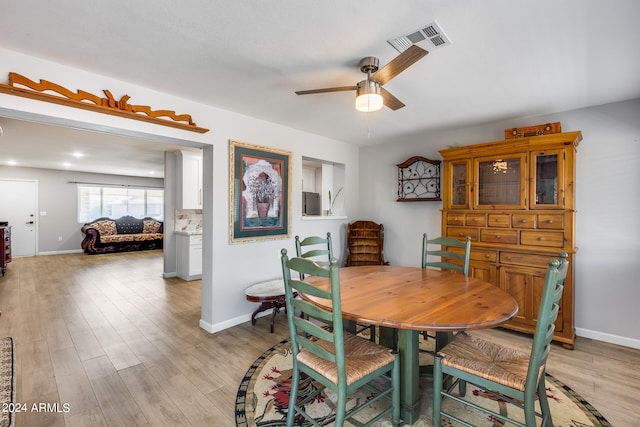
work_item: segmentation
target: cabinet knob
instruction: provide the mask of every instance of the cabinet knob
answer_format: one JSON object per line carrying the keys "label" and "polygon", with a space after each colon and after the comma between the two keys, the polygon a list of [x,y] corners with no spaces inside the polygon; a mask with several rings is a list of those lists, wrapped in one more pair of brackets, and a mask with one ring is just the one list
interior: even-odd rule
{"label": "cabinet knob", "polygon": [[538,237],[538,241],[544,241],[544,238],[542,237]]}
{"label": "cabinet knob", "polygon": [[512,260],[512,257],[511,256],[507,256],[506,259],[510,261]]}
{"label": "cabinet knob", "polygon": [[485,254],[484,256],[487,260],[488,258],[489,260],[490,256],[489,254]]}
{"label": "cabinet knob", "polygon": [[494,236],[497,238],[495,239],[499,239],[502,237],[499,235]]}

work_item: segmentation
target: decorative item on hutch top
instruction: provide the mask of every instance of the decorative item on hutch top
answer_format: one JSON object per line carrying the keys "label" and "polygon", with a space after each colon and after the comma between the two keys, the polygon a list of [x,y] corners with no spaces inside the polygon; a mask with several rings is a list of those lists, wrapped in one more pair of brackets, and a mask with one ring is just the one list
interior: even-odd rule
{"label": "decorative item on hutch top", "polygon": [[290,199],[290,187],[291,153],[287,151],[238,142],[230,141],[229,151],[230,155],[230,242],[233,243],[275,239],[289,238],[290,211],[289,207]]}
{"label": "decorative item on hutch top", "polygon": [[570,269],[567,275],[553,339],[572,349],[575,337],[574,314],[574,269],[576,252],[575,155],[582,136],[581,131],[575,131],[505,139],[506,140],[451,148],[440,151],[443,158],[443,190],[442,235],[462,239],[469,235],[472,240],[469,275],[493,283],[515,297],[520,307],[519,314],[505,326],[521,332],[534,333],[541,292],[549,260],[557,258],[561,252],[568,252]]}
{"label": "decorative item on hutch top", "polygon": [[398,169],[398,202],[421,201],[441,201],[440,178],[440,167],[441,161],[437,160],[432,160],[419,156],[414,156],[397,165]]}

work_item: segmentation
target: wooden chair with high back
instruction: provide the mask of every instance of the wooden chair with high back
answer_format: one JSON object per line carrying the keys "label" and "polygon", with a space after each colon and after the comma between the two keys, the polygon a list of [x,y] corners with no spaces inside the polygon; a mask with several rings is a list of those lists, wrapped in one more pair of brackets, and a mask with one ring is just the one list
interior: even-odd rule
{"label": "wooden chair with high back", "polygon": [[[440,237],[429,239],[426,233],[424,233],[422,247],[422,268],[430,267],[434,267],[446,270],[460,271],[464,275],[468,277],[470,253],[470,236],[467,236],[465,242],[449,237]],[[440,257],[439,261],[430,261],[431,257]],[[461,252],[450,249],[452,248],[462,248]],[[454,261],[459,260],[459,263]]]}
{"label": "wooden chair with high back", "polygon": [[[568,269],[567,253],[562,253],[559,260],[552,260],[547,270],[538,312],[536,328],[530,353],[526,353],[501,346],[492,342],[482,340],[465,333],[458,334],[453,341],[440,350],[435,358],[433,390],[433,426],[440,426],[442,416],[467,425],[471,425],[442,410],[443,399],[450,398],[487,413],[496,418],[523,427],[536,427],[536,416],[542,417],[542,425],[553,425],[546,393],[545,370],[559,308],[558,302],[561,298]],[[465,392],[461,390],[459,396],[451,394],[455,384],[443,391],[443,379],[445,375],[456,377],[458,381],[464,381],[485,390],[496,398],[518,406],[524,410],[524,423],[507,416],[476,405],[464,399]],[[539,400],[541,414],[535,411],[535,399]]]}
{"label": "wooden chair with high back", "polygon": [[372,221],[355,221],[347,225],[347,254],[345,266],[376,265],[382,265],[387,264],[384,258],[384,228],[383,224],[379,224]]}
{"label": "wooden chair with high back", "polygon": [[[400,413],[399,358],[390,349],[343,330],[340,291],[339,269],[337,259],[333,257],[328,268],[324,268],[310,260],[302,258],[288,258],[286,248],[280,252],[285,287],[288,325],[290,329],[293,364],[291,392],[286,425],[292,427],[297,421],[302,426],[303,419],[315,426],[333,422],[338,427],[366,407],[379,406],[381,398],[388,398],[392,401],[371,419],[358,425],[369,426],[391,413],[392,425],[398,426]],[[335,413],[317,421],[305,412],[305,406],[315,399],[326,388],[336,394]],[[354,391],[371,384],[375,380],[374,393],[370,399],[358,399],[355,407],[346,410],[347,396]],[[292,278],[292,270],[302,277],[306,275],[328,277],[331,283],[330,290],[325,290],[304,281]],[[332,301],[332,310],[328,311],[303,299],[294,297],[300,295],[313,295]],[[308,393],[307,383],[321,384],[314,392]],[[296,309],[309,315],[310,319],[295,316]],[[304,395],[298,396],[298,390],[305,390]],[[379,381],[380,377],[386,377],[386,381]],[[325,323],[313,322],[313,318]]]}

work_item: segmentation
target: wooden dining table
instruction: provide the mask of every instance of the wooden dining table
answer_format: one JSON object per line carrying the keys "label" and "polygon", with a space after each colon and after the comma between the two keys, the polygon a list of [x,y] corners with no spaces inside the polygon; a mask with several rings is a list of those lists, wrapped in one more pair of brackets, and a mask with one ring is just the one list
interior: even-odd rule
{"label": "wooden dining table", "polygon": [[[360,323],[382,326],[380,339],[383,344],[393,345],[385,331],[397,329],[397,348],[399,353],[401,369],[401,417],[407,424],[412,424],[417,420],[420,410],[419,380],[420,376],[419,355],[419,336],[421,331],[437,332],[437,347],[445,345],[452,336],[452,332],[457,331],[486,329],[501,325],[514,317],[518,311],[518,304],[512,296],[490,283],[454,272],[448,272],[417,267],[377,265],[371,266],[344,267],[340,269],[340,287],[343,318]],[[329,290],[330,283],[328,278],[316,277],[306,277],[307,282]],[[331,301],[306,295],[300,296],[321,307],[331,310]]]}

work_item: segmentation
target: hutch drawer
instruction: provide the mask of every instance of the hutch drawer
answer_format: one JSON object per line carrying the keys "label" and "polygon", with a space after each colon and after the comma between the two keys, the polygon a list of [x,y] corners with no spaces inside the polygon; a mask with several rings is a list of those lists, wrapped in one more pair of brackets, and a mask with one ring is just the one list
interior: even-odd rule
{"label": "hutch drawer", "polygon": [[524,228],[531,229],[536,227],[536,214],[513,214],[512,219],[512,226],[515,228]]}
{"label": "hutch drawer", "polygon": [[455,212],[451,212],[447,214],[447,224],[450,225],[457,225],[464,226],[465,216],[463,213]]}
{"label": "hutch drawer", "polygon": [[518,244],[518,235],[516,230],[502,229],[498,230],[492,229],[482,229],[480,239],[481,242],[489,243],[512,244]]}
{"label": "hutch drawer", "polygon": [[521,243],[525,245],[562,248],[564,245],[564,236],[562,232],[554,232],[532,231],[521,231]]}
{"label": "hutch drawer", "polygon": [[489,214],[488,217],[488,223],[489,227],[494,227],[509,228],[510,226],[510,215],[508,214]]}
{"label": "hutch drawer", "polygon": [[539,214],[537,220],[537,228],[542,229],[564,229],[564,216],[555,214]]}
{"label": "hutch drawer", "polygon": [[478,261],[491,262],[496,262],[498,258],[497,256],[497,252],[493,250],[481,249],[471,249],[470,256],[470,260]]}
{"label": "hutch drawer", "polygon": [[549,261],[555,257],[554,256],[519,252],[518,252],[504,251],[500,253],[500,264],[508,264],[530,266],[545,268],[546,269],[549,265]]}
{"label": "hutch drawer", "polygon": [[478,241],[478,228],[460,227],[449,227],[447,230],[447,236],[457,238],[466,238],[466,236],[470,236],[471,241]]}
{"label": "hutch drawer", "polygon": [[468,226],[486,226],[486,215],[483,213],[468,213],[466,214],[465,225]]}

